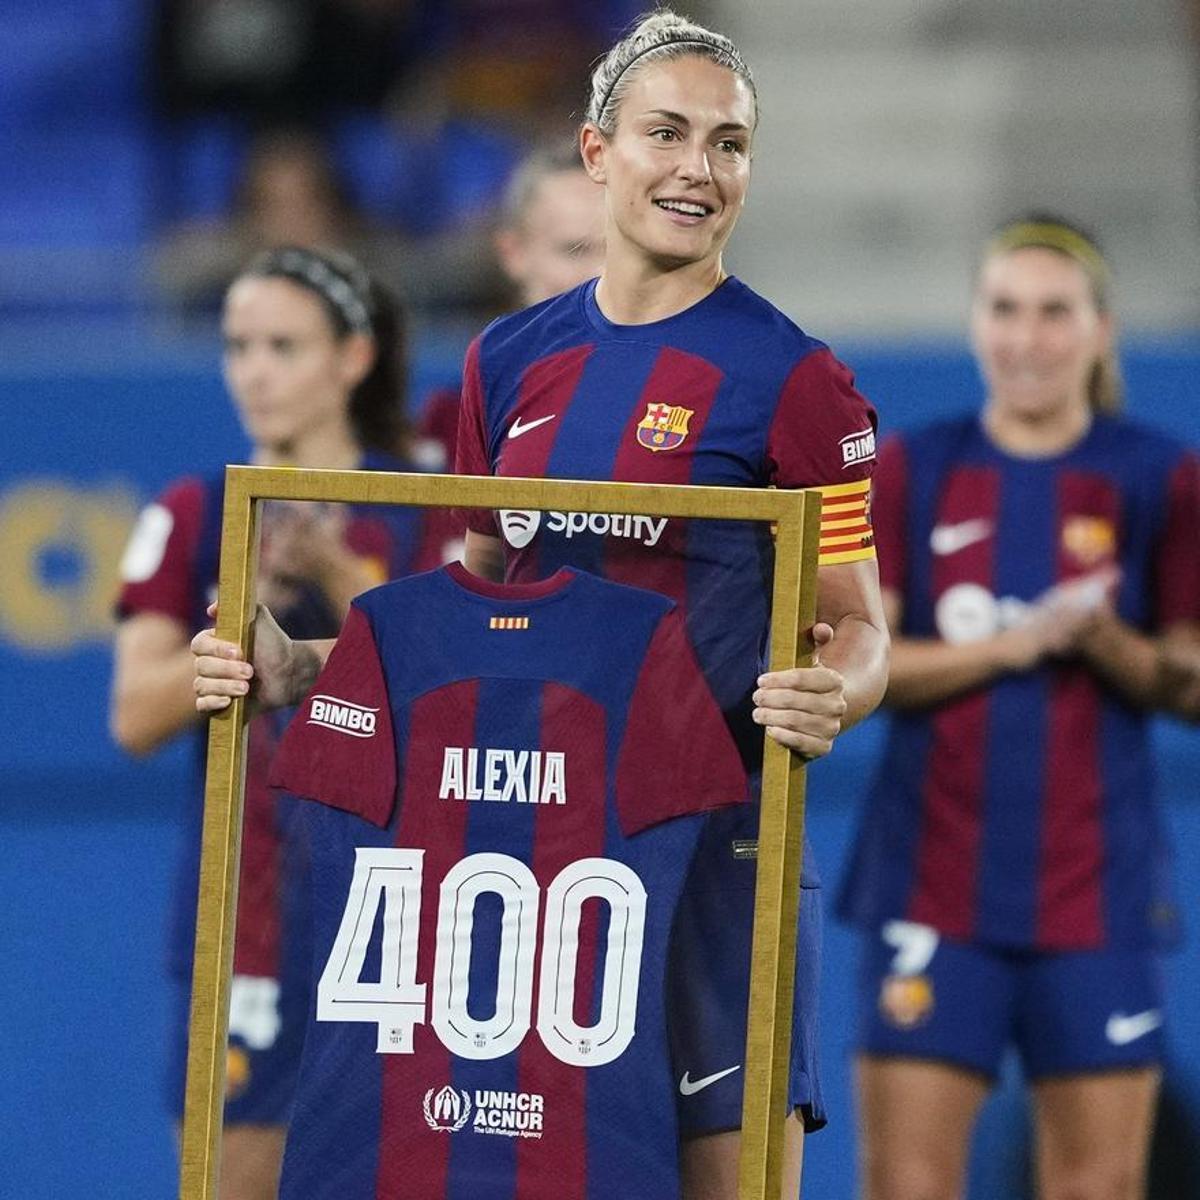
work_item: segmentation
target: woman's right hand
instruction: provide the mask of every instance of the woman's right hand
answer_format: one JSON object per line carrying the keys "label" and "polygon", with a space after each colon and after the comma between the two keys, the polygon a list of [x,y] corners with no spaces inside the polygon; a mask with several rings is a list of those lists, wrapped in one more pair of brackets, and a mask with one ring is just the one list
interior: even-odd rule
{"label": "woman's right hand", "polygon": [[[215,629],[203,629],[191,640],[191,650],[195,658],[194,690],[196,695],[195,706],[200,713],[208,714],[224,710],[235,697],[249,696],[253,713],[287,706],[294,702],[294,644],[264,605],[258,604],[254,621],[254,640],[253,663],[248,663],[237,645],[217,638]],[[215,619],[218,605],[214,604],[207,608],[208,615]]]}

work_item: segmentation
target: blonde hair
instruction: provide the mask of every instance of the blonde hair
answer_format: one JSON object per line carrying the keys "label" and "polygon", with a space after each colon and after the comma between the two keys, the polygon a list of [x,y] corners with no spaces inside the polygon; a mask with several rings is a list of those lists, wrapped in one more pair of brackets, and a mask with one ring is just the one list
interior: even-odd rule
{"label": "blonde hair", "polygon": [[590,92],[585,119],[595,125],[605,137],[611,137],[615,130],[620,106],[633,79],[644,66],[675,60],[690,55],[702,57],[732,71],[747,84],[754,101],[756,123],[758,115],[757,93],[751,72],[740,52],[730,39],[693,22],[669,9],[663,8],[643,15],[594,67],[590,82]]}
{"label": "blonde hair", "polygon": [[518,164],[506,187],[501,206],[500,222],[501,228],[516,229],[524,225],[530,208],[543,182],[552,176],[573,172],[583,174],[585,170],[577,142],[572,139],[546,142],[534,148]]}
{"label": "blonde hair", "polygon": [[[1052,250],[1072,260],[1082,267],[1088,280],[1094,305],[1100,314],[1111,313],[1111,271],[1097,240],[1074,223],[1052,214],[1035,212],[1003,225],[987,243],[986,257],[1032,247]],[[1111,414],[1118,412],[1122,407],[1124,386],[1115,348],[1111,346],[1093,365],[1087,384],[1088,402],[1093,412]]]}

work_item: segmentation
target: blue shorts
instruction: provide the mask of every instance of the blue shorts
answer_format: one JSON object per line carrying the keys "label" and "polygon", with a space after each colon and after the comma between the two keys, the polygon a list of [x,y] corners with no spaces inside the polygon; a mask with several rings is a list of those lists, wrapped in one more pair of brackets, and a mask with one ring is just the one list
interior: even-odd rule
{"label": "blue shorts", "polygon": [[[667,982],[671,1048],[680,1135],[687,1138],[740,1128],[745,1077],[744,1067],[756,861],[750,857],[735,857],[735,841],[744,855],[748,839],[737,838],[739,827],[720,812],[710,818],[675,917]],[[807,1132],[821,1128],[827,1121],[821,1090],[817,1054],[822,902],[820,887],[804,887],[801,892],[797,947],[789,1095],[790,1106],[799,1112]]]}
{"label": "blue shorts", "polygon": [[[227,1046],[225,1124],[286,1125],[290,1117],[308,1017],[307,987],[298,979],[281,990],[274,1011],[275,1021],[264,1023],[261,1003],[257,1028],[247,1030],[248,1036],[230,1035]],[[186,1075],[191,984],[188,978],[173,977],[174,1013],[167,1079],[169,1110],[177,1120],[183,1117]]]}
{"label": "blue shorts", "polygon": [[1057,952],[999,948],[945,939],[926,926],[896,920],[865,940],[859,979],[861,1011],[858,1050],[867,1054],[941,1060],[995,1078],[1007,1047],[1016,1048],[1028,1079],[1158,1065],[1163,1059],[1163,988],[1159,956],[1152,950],[1107,949]]}

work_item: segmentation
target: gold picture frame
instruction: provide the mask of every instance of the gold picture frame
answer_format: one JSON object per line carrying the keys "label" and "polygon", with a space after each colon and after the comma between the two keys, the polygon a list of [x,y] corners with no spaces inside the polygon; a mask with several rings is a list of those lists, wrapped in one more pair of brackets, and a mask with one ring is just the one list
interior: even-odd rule
{"label": "gold picture frame", "polygon": [[[251,651],[260,502],[267,500],[342,502],[433,507],[545,510],[771,522],[776,530],[776,556],[771,609],[770,670],[810,663],[811,647],[806,635],[815,620],[817,551],[821,506],[819,493],[803,491],[231,466],[226,471],[219,579],[218,636]],[[780,1192],[790,1050],[795,947],[804,822],[805,776],[804,761],[767,737],[764,750],[761,817],[754,916],[738,1200],[776,1200]],[[180,1177],[180,1200],[217,1200],[225,1085],[226,1043],[241,841],[247,705],[240,697],[210,721]]]}

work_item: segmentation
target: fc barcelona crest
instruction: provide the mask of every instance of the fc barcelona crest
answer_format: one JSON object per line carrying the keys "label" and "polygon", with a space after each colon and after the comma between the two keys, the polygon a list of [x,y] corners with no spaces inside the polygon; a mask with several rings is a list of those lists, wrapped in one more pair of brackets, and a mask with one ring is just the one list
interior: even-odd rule
{"label": "fc barcelona crest", "polygon": [[1105,518],[1082,515],[1068,517],[1062,528],[1062,546],[1082,567],[1091,568],[1103,562],[1112,560],[1115,555],[1117,542],[1117,532],[1113,523]]}
{"label": "fc barcelona crest", "polygon": [[659,403],[648,404],[646,414],[637,426],[637,439],[639,444],[654,452],[676,449],[686,439],[690,419],[695,411],[678,406],[671,406]]}
{"label": "fc barcelona crest", "polygon": [[935,1006],[933,985],[928,976],[891,974],[882,981],[879,1002],[880,1012],[887,1021],[897,1029],[910,1030],[918,1027],[928,1020]]}

